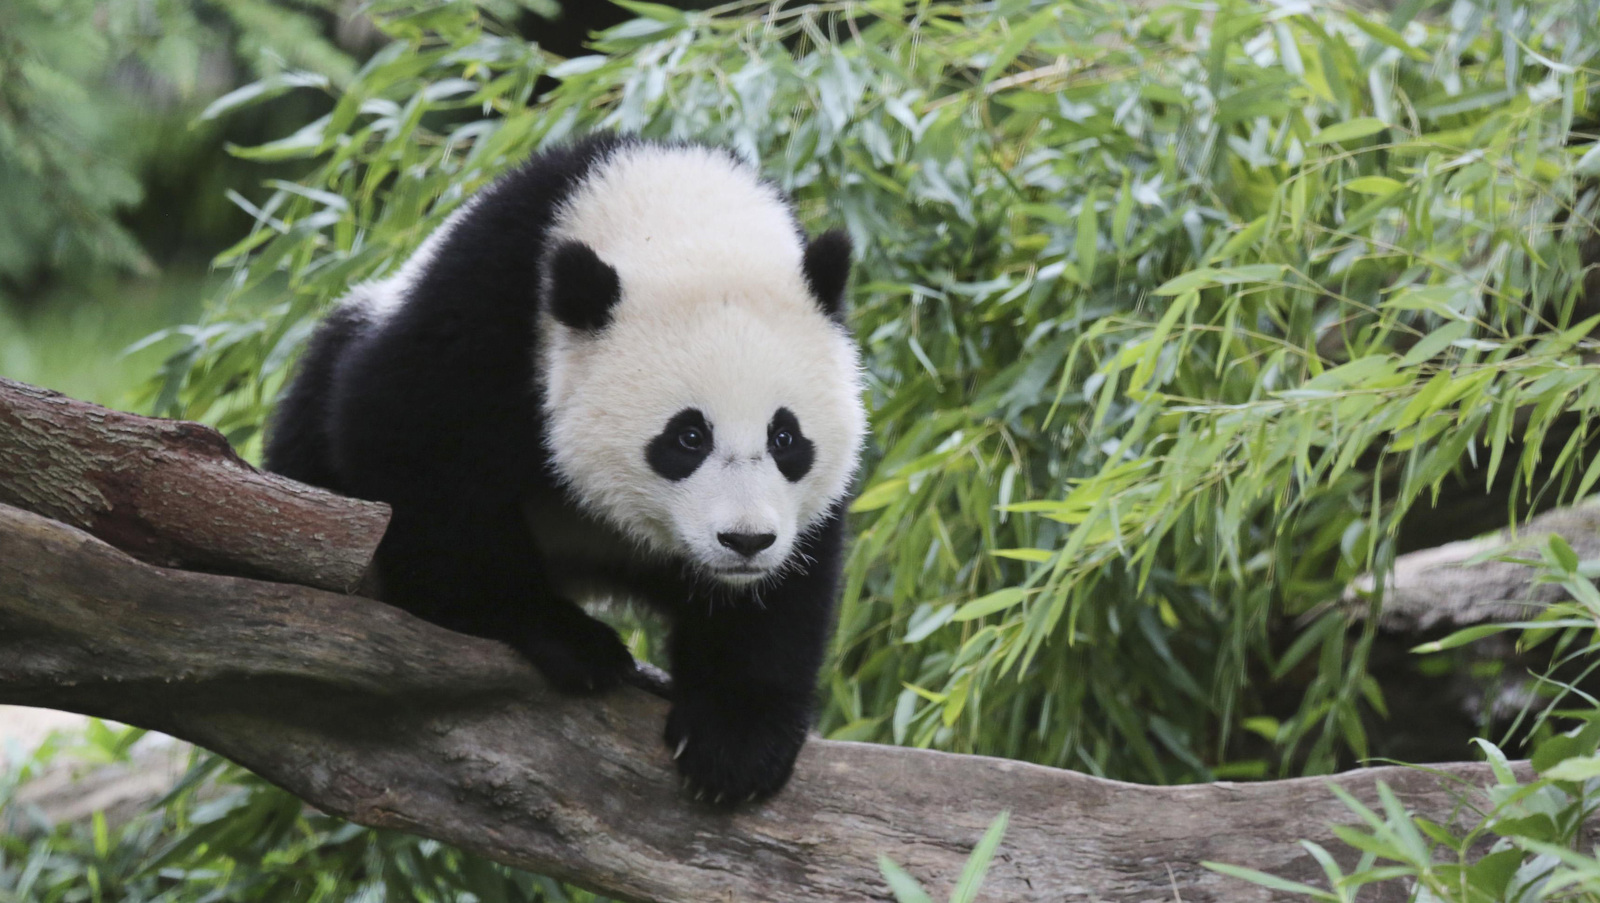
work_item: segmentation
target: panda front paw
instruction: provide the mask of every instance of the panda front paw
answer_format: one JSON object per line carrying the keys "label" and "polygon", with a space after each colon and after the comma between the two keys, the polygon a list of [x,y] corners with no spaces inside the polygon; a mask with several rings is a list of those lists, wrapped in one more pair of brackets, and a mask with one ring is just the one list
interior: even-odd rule
{"label": "panda front paw", "polygon": [[583,616],[542,631],[518,646],[520,650],[558,691],[578,694],[602,692],[616,687],[636,670],[635,660],[613,628],[593,618]]}
{"label": "panda front paw", "polygon": [[782,789],[792,773],[794,762],[806,738],[808,718],[804,710],[762,709],[717,704],[707,699],[682,699],[675,703],[666,721],[665,740],[684,782],[684,789],[692,798],[718,806],[732,806],[768,797]]}

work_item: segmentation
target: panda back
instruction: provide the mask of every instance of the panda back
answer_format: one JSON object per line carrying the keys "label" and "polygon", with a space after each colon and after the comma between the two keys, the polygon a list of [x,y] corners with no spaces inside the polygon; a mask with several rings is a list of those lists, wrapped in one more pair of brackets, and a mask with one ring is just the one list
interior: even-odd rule
{"label": "panda back", "polygon": [[269,470],[349,495],[395,503],[421,496],[515,491],[544,475],[541,417],[537,406],[533,351],[536,345],[538,268],[555,214],[594,166],[632,141],[602,134],[539,155],[474,195],[428,238],[392,276],[353,287],[314,332],[270,425],[265,462]]}

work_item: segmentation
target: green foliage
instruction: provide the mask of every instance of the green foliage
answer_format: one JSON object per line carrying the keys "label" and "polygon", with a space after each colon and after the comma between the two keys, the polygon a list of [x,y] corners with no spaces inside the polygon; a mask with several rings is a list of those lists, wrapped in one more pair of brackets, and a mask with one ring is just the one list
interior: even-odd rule
{"label": "green foliage", "polygon": [[[156,412],[210,421],[251,454],[266,412],[317,316],[353,282],[390,272],[461,200],[536,149],[597,127],[727,142],[796,194],[807,226],[848,225],[861,252],[852,322],[867,351],[876,441],[861,495],[823,727],[830,736],[1005,755],[1154,783],[1323,770],[1366,750],[1366,726],[1383,712],[1382,689],[1364,673],[1370,634],[1349,635],[1341,614],[1313,616],[1356,572],[1388,568],[1401,515],[1453,490],[1452,474],[1473,463],[1528,497],[1578,497],[1596,488],[1600,464],[1583,456],[1600,396],[1579,247],[1596,229],[1596,0],[1402,1],[1389,13],[1290,4],[875,0],[777,8],[762,0],[701,14],[630,2],[639,18],[602,34],[591,57],[555,60],[501,24],[519,6],[379,0],[370,8],[392,43],[352,74],[288,54],[205,113],[216,118],[294,91],[321,93],[332,112],[239,156],[302,164],[308,174],[237,199],[256,225],[218,261],[230,280],[212,312],[166,336],[181,347],[147,390]],[[284,888],[274,868],[341,899],[378,883],[382,861],[456,888],[480,867],[434,845],[309,817],[287,798],[235,774],[245,802],[169,812],[149,839],[100,844],[146,864],[197,833],[205,838],[157,869],[103,867],[115,887],[153,889],[175,868],[190,888]],[[1332,885],[1351,892],[1379,868],[1439,885],[1498,880],[1510,856],[1472,873],[1451,857],[1469,840],[1388,809],[1347,838],[1373,858]],[[1530,785],[1504,781],[1494,817],[1523,870],[1547,854],[1574,876],[1591,866],[1554,849],[1596,778],[1550,770]],[[61,80],[13,74],[19,62],[82,49],[42,40],[0,59],[0,132],[23,110],[76,109],[38,93]],[[7,847],[0,882],[104,853],[69,831],[41,847]],[[0,41],[76,18],[87,0],[28,0],[0,11]],[[0,165],[54,166],[99,133],[87,126],[43,133],[58,149],[28,156],[14,133],[0,134]],[[1589,651],[1570,607],[1527,629],[1565,659]],[[1294,713],[1263,718],[1262,690],[1293,672],[1310,675]],[[82,186],[89,223],[107,223],[118,199],[116,167]],[[1564,747],[1542,723],[1534,733],[1581,772],[1594,741],[1581,728]],[[1540,457],[1558,422],[1573,427],[1564,448]],[[1541,812],[1558,829],[1518,835]],[[1582,564],[1551,574],[1587,586]],[[1284,649],[1269,644],[1272,629],[1297,631]]]}
{"label": "green foliage", "polygon": [[202,298],[212,288],[203,275],[173,267],[154,280],[95,279],[88,291],[115,303],[82,303],[83,286],[52,292],[22,309],[10,309],[0,302],[0,376],[54,389],[78,398],[114,407],[122,406],[131,387],[139,385],[161,364],[166,348],[148,346],[131,355],[123,352],[159,326],[193,319],[200,311]]}
{"label": "green foliage", "polygon": [[1468,811],[1468,828],[1440,824],[1411,814],[1387,785],[1378,783],[1381,812],[1373,810],[1336,786],[1330,787],[1358,819],[1357,825],[1338,825],[1333,828],[1341,840],[1362,853],[1356,865],[1346,873],[1322,845],[1302,840],[1301,845],[1322,866],[1329,890],[1242,867],[1219,863],[1204,863],[1213,870],[1288,894],[1334,903],[1355,903],[1365,885],[1402,879],[1416,889],[1414,899],[1438,903],[1537,903],[1554,900],[1600,902],[1600,857],[1575,851],[1584,822],[1595,815],[1600,784],[1595,779],[1596,741],[1600,736],[1600,713],[1588,713],[1584,727],[1554,737],[1536,750],[1535,759],[1550,758],[1555,748],[1587,750],[1582,755],[1554,761],[1532,780],[1520,780],[1499,748],[1486,741],[1478,741],[1494,770],[1496,783],[1488,789],[1489,809]]}
{"label": "green foliage", "polygon": [[8,774],[0,773],[0,901],[7,903],[167,903],[211,901],[320,903],[382,901],[449,903],[471,899],[504,903],[604,903],[599,897],[468,855],[434,842],[394,832],[365,829],[306,809],[300,801],[216,757],[200,753],[186,776],[155,810],[123,825],[111,826],[98,812],[89,823],[50,825],[13,799],[17,790],[61,754],[88,765],[125,762],[144,731],[110,728],[94,720],[83,738],[57,736]]}
{"label": "green foliage", "polygon": [[[1364,674],[1367,636],[1348,637],[1335,614],[1314,619],[1285,651],[1271,648],[1267,631],[1332,599],[1354,572],[1387,567],[1400,515],[1446,490],[1455,470],[1474,460],[1522,493],[1587,493],[1600,472],[1579,455],[1600,397],[1580,295],[1579,241],[1592,232],[1595,31],[1594,0],[1525,0],[1507,7],[1460,2],[1421,20],[1414,2],[1387,16],[1222,2],[1212,14],[1186,4],[860,2],[780,9],[740,3],[711,16],[636,3],[640,18],[601,34],[594,56],[554,61],[472,8],[389,1],[375,8],[393,42],[343,87],[291,73],[260,85],[262,95],[312,81],[335,102],[330,115],[242,155],[313,163],[304,181],[269,185],[251,234],[223,256],[234,294],[282,285],[284,300],[264,317],[228,307],[194,327],[150,394],[158,412],[209,420],[248,447],[314,318],[352,282],[388,272],[463,198],[533,150],[594,127],[723,141],[753,157],[798,198],[807,225],[847,224],[861,250],[853,323],[868,352],[876,447],[860,500],[824,726],[830,736],[991,753],[1153,782],[1331,769],[1341,753],[1364,754],[1366,719],[1382,712],[1382,690]],[[1293,717],[1263,728],[1259,686],[1298,668],[1314,674]],[[1557,459],[1540,461],[1539,440],[1561,416],[1579,423]],[[1270,736],[1268,757],[1236,758],[1234,741],[1247,722]],[[561,85],[535,98],[541,74]]]}
{"label": "green foliage", "polygon": [[[1362,886],[1402,878],[1417,888],[1417,899],[1435,903],[1537,903],[1549,900],[1600,902],[1600,854],[1581,851],[1585,826],[1600,808],[1600,705],[1586,695],[1587,707],[1564,711],[1547,704],[1526,710],[1541,738],[1530,756],[1535,778],[1522,780],[1498,745],[1480,738],[1477,742],[1493,771],[1495,784],[1486,791],[1491,808],[1464,807],[1459,825],[1443,825],[1411,814],[1387,786],[1378,784],[1382,812],[1374,811],[1335,786],[1331,788],[1359,820],[1354,826],[1334,826],[1336,836],[1362,854],[1355,867],[1346,873],[1321,845],[1302,839],[1301,844],[1323,867],[1327,890],[1230,864],[1205,863],[1212,870],[1284,892],[1331,903],[1355,903]],[[1555,705],[1575,691],[1571,682],[1557,681],[1552,672],[1566,664],[1583,665],[1585,675],[1600,666],[1600,635],[1596,631],[1600,602],[1593,580],[1600,572],[1600,560],[1580,562],[1565,541],[1554,535],[1544,542],[1540,561],[1517,560],[1540,567],[1540,581],[1561,584],[1572,600],[1551,606],[1530,621],[1465,629],[1415,650],[1427,653],[1458,646],[1499,632],[1516,631],[1523,650],[1549,644],[1557,647],[1551,674],[1544,675],[1540,685],[1555,689]],[[1577,726],[1554,733],[1548,723],[1557,719]]]}
{"label": "green foliage", "polygon": [[47,269],[74,279],[103,268],[148,273],[153,267],[145,251],[118,218],[142,199],[144,170],[185,140],[182,127],[170,128],[175,112],[180,121],[193,113],[187,106],[216,88],[210,83],[228,75],[236,57],[258,76],[286,66],[310,68],[340,80],[355,68],[347,56],[326,41],[310,11],[331,7],[331,2],[303,4],[305,12],[262,0],[159,0],[137,3],[108,3],[101,0],[9,0],[0,6],[0,218],[0,281],[25,282]]}

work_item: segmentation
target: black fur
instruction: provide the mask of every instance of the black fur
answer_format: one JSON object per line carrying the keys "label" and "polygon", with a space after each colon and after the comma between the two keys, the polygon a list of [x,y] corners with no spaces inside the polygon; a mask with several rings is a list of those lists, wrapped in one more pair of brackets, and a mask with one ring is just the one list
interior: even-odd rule
{"label": "black fur", "polygon": [[612,309],[622,296],[618,274],[589,247],[579,242],[567,241],[556,248],[549,263],[549,272],[552,312],[557,319],[574,330],[597,331],[609,324]]}
{"label": "black fur", "polygon": [[[797,482],[807,474],[814,463],[815,453],[814,443],[802,433],[798,420],[788,408],[779,408],[768,427],[768,449],[780,471],[790,482]],[[788,441],[786,445],[779,442],[781,434],[788,434]]]}
{"label": "black fur", "polygon": [[849,274],[852,243],[848,233],[833,228],[807,241],[802,268],[809,287],[825,313],[842,323],[846,312],[845,297]]}
{"label": "black fur", "polygon": [[760,590],[760,604],[730,604],[704,598],[677,611],[669,646],[676,699],[665,726],[667,747],[676,752],[679,771],[693,784],[732,803],[777,792],[788,779],[812,717],[815,676],[821,665],[831,625],[831,611],[840,580],[845,540],[842,505],[818,529],[796,546],[793,568],[781,582]]}
{"label": "black fur", "polygon": [[[647,447],[646,459],[656,473],[670,481],[680,481],[692,475],[714,450],[714,435],[700,410],[686,408],[672,417],[663,429]],[[691,437],[698,437],[698,441],[691,441]]]}
{"label": "black fur", "polygon": [[[615,630],[587,615],[555,587],[596,580],[661,609],[673,623],[669,648],[675,691],[665,738],[689,784],[712,800],[731,803],[776,792],[786,781],[811,721],[815,683],[829,633],[844,547],[843,504],[801,541],[779,575],[747,591],[701,577],[682,562],[651,562],[584,510],[556,483],[546,447],[535,363],[537,287],[546,275],[554,277],[557,317],[580,328],[604,328],[616,296],[615,273],[588,249],[548,249],[545,236],[557,210],[591,169],[632,139],[600,136],[542,154],[491,186],[445,239],[403,303],[374,326],[348,307],[330,317],[312,338],[271,424],[266,449],[267,469],[349,495],[388,502],[394,514],[375,561],[386,600],[451,629],[504,641],[526,656],[561,690],[588,691],[614,686],[635,668]],[[687,476],[713,445],[711,425],[673,421],[647,452],[651,465],[668,479]],[[824,237],[807,251],[807,277],[820,295],[842,295],[849,245]],[[786,422],[795,440],[784,473],[791,473],[810,441]],[[678,442],[686,424],[704,429],[701,451]],[[551,259],[557,272],[538,272]]]}
{"label": "black fur", "polygon": [[328,420],[328,389],[335,381],[335,372],[346,347],[366,322],[365,314],[357,308],[341,306],[325,317],[308,341],[296,377],[278,401],[266,452],[268,469],[316,486],[332,487],[339,481],[334,467],[328,432],[324,426]]}

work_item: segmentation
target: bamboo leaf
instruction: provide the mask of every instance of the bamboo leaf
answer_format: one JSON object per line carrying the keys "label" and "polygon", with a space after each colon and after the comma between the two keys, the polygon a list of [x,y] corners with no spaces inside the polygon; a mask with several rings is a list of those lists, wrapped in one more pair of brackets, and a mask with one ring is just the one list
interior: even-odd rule
{"label": "bamboo leaf", "polygon": [[1308,143],[1312,145],[1323,145],[1353,141],[1374,135],[1388,128],[1387,124],[1377,118],[1361,117],[1333,124],[1318,132]]}
{"label": "bamboo leaf", "polygon": [[1029,592],[1021,588],[1009,587],[988,594],[963,605],[955,612],[952,620],[959,622],[977,619],[1013,607],[1027,598]]}

